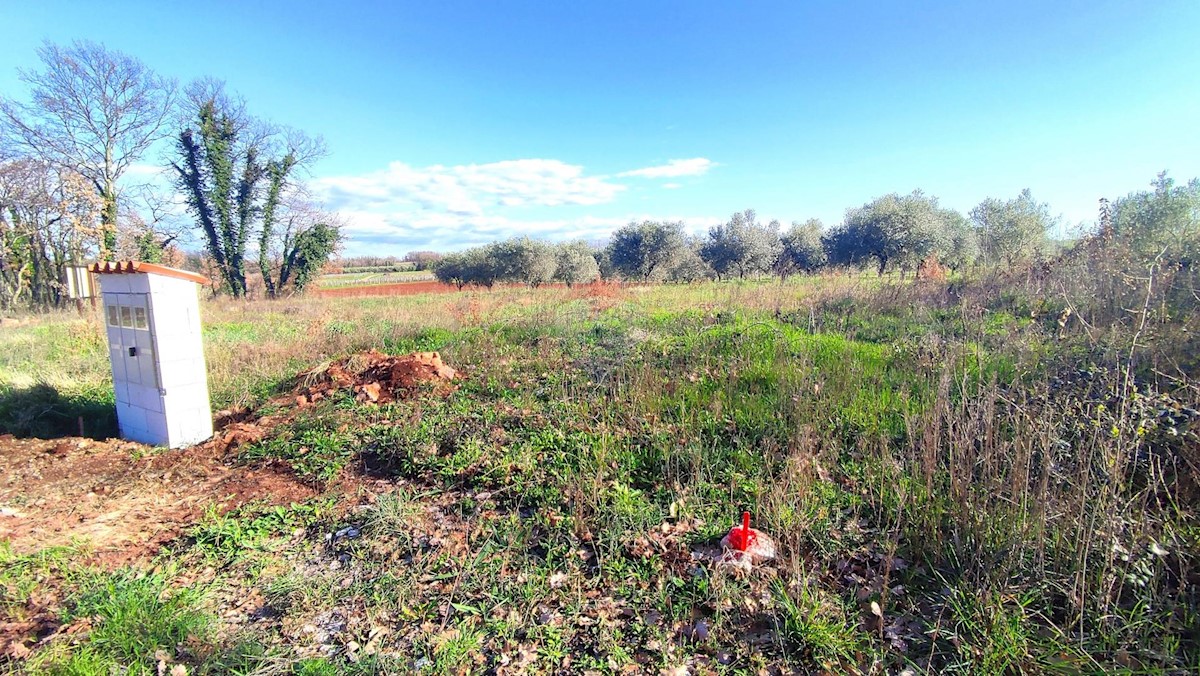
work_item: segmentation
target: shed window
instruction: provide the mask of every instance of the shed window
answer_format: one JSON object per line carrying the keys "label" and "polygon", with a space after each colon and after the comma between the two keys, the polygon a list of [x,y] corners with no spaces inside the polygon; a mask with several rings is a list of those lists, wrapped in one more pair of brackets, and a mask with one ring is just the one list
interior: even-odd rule
{"label": "shed window", "polygon": [[110,303],[107,307],[107,322],[108,326],[149,330],[148,319],[148,310],[143,306],[129,306]]}

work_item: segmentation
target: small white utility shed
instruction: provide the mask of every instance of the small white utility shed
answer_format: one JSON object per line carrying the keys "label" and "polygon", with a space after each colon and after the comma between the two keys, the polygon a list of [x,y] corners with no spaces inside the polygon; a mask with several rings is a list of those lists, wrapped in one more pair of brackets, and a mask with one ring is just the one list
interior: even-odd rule
{"label": "small white utility shed", "polygon": [[123,261],[94,264],[91,269],[99,279],[109,346],[119,428],[123,438],[148,444],[177,448],[193,445],[212,437],[213,428],[198,302],[198,286],[209,281],[199,274],[150,263]]}

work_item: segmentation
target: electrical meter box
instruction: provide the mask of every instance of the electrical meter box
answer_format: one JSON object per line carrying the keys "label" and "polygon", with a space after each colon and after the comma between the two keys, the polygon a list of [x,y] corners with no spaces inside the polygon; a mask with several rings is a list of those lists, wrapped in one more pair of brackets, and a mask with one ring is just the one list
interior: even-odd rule
{"label": "electrical meter box", "polygon": [[212,419],[199,313],[198,288],[209,280],[198,274],[150,263],[123,261],[94,264],[91,269],[99,281],[113,377],[118,422],[122,438],[153,445],[177,448],[193,445],[208,439],[213,435]]}

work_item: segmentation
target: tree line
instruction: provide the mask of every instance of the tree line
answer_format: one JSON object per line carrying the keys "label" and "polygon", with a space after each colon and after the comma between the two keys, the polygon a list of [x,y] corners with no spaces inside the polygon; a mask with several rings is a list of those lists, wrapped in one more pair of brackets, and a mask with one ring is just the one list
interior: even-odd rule
{"label": "tree line", "polygon": [[827,267],[871,266],[881,274],[896,268],[905,273],[932,257],[951,269],[982,263],[1013,264],[1040,256],[1048,249],[1048,230],[1055,224],[1047,205],[1034,200],[1028,190],[1008,201],[988,199],[971,211],[970,218],[939,206],[936,198],[917,192],[907,195],[890,194],[848,211],[844,222],[829,230],[817,219],[793,223],[785,231],[778,221],[762,223],[753,209],[735,213],[725,222],[711,227],[705,237],[690,236],[683,222],[644,221],[619,228],[604,247],[591,247],[582,242],[553,245],[525,238],[513,239],[444,256],[435,270],[439,280],[462,287],[468,284],[490,287],[498,282],[538,285],[550,281],[573,284],[617,277],[636,282],[682,282],[775,275],[784,278],[794,274],[813,273]]}
{"label": "tree line", "polygon": [[[605,246],[592,246],[582,241],[555,244],[519,237],[446,255],[434,267],[438,280],[461,287],[472,285],[490,288],[498,283],[526,284],[533,287],[552,281],[571,285],[615,278],[637,282],[688,282],[700,280],[810,274],[828,268],[871,268],[881,275],[897,269],[902,276],[929,262],[953,271],[976,267],[1019,269],[1050,259],[1056,244],[1048,235],[1058,223],[1047,204],[1036,200],[1028,189],[1009,199],[986,198],[965,215],[939,205],[938,198],[920,192],[885,195],[847,211],[842,222],[829,229],[816,219],[793,223],[785,230],[778,221],[762,223],[753,209],[735,213],[725,222],[711,227],[704,237],[691,236],[683,222],[644,221],[631,223],[615,231]],[[1110,203],[1104,199],[1095,230],[1083,238],[1083,243],[1093,247],[1104,239],[1109,253],[1135,269],[1155,261],[1161,266],[1189,269],[1200,252],[1200,180],[1177,186],[1164,172],[1153,181],[1152,190],[1131,193]]]}
{"label": "tree line", "polygon": [[[254,282],[271,298],[303,289],[336,251],[341,239],[341,221],[312,198],[300,177],[325,151],[321,139],[251,116],[242,100],[226,92],[221,82],[204,78],[185,87],[157,74],[139,60],[94,42],[78,41],[66,46],[47,43],[38,52],[42,68],[18,72],[28,90],[26,100],[0,95],[0,309],[55,306],[63,302],[65,267],[93,260],[136,259],[184,266],[186,257],[177,244],[189,232],[203,243],[206,255],[199,262],[224,292],[245,297]],[[146,163],[166,169],[172,185],[166,189],[152,182],[135,183]],[[161,156],[148,157],[154,148]]]}

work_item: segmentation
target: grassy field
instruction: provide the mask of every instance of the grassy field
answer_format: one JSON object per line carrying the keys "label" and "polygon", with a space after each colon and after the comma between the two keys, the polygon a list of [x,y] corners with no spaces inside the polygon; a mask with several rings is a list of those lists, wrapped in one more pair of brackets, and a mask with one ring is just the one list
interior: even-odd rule
{"label": "grassy field", "polygon": [[[213,408],[260,407],[302,370],[367,348],[396,353],[435,349],[465,376],[457,389],[376,406],[337,396],[292,418],[228,462],[282,464],[322,494],[293,506],[212,510],[153,558],[113,569],[95,565],[87,542],[33,552],[0,544],[0,613],[19,623],[34,595],[54,592],[64,629],[6,665],[13,671],[52,673],[276,673],[1003,673],[1080,672],[1193,673],[1200,668],[1200,523],[1197,519],[1196,387],[1184,376],[1165,386],[1134,366],[1134,354],[1156,350],[1150,339],[1071,320],[1069,300],[982,282],[928,283],[834,275],[788,281],[588,289],[517,289],[397,298],[295,299],[272,303],[211,302],[203,306]],[[62,314],[0,331],[0,426],[19,436],[79,433],[101,437],[115,430],[105,341],[99,320]],[[716,543],[744,509],[779,543],[779,559],[748,572],[715,563]]]}
{"label": "grassy field", "polygon": [[374,272],[362,272],[331,274],[322,275],[316,282],[319,288],[341,288],[349,286],[384,284],[419,281],[429,281],[434,279],[433,272],[418,270],[406,270],[404,271]]}

